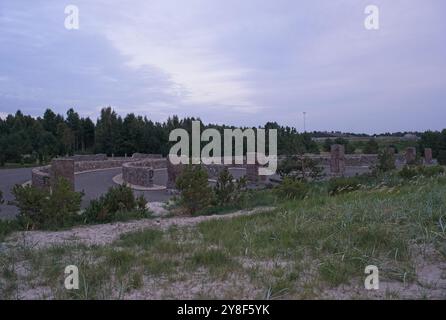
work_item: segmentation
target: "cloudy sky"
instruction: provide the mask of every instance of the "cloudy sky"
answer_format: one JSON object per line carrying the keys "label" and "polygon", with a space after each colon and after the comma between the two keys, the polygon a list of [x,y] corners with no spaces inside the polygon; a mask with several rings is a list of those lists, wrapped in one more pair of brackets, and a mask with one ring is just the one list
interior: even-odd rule
{"label": "cloudy sky", "polygon": [[[169,115],[198,116],[206,122],[240,125],[258,125],[273,121],[303,129],[302,112],[307,112],[307,129],[364,132],[439,129],[446,128],[446,2],[442,0],[242,0],[97,0],[93,1],[57,0],[0,0],[0,117],[20,109],[26,114],[41,115],[48,106],[61,113],[73,106],[81,115],[95,118],[101,108],[110,105],[121,115],[131,112],[146,115],[154,120],[165,120]],[[364,28],[364,9],[371,3],[380,8],[380,29],[375,32]],[[64,27],[65,7],[71,3],[79,8],[80,30],[68,30]]]}

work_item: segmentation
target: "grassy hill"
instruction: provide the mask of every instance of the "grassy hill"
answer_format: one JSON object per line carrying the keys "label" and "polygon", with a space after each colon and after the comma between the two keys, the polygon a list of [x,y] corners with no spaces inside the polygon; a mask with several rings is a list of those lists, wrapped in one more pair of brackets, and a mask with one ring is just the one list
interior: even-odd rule
{"label": "grassy hill", "polygon": [[[124,234],[111,244],[90,246],[69,244],[39,249],[24,240],[5,250],[0,257],[0,298],[154,298],[279,298],[302,299],[327,298],[343,299],[382,298],[396,299],[401,298],[446,298],[446,177],[442,175],[433,177],[415,177],[409,180],[392,175],[365,182],[358,190],[329,197],[326,183],[315,183],[306,199],[295,201],[276,201],[271,211],[228,219],[210,220],[188,226],[150,229]],[[63,288],[64,267],[71,264],[78,265],[81,277],[80,290],[68,291]],[[375,264],[379,268],[380,289],[376,291],[364,290],[364,267]]]}

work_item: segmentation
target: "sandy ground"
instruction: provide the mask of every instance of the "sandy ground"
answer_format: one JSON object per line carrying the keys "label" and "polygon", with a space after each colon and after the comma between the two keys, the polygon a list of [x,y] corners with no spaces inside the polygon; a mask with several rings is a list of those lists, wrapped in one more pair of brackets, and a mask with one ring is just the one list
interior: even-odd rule
{"label": "sandy ground", "polygon": [[145,219],[136,221],[86,226],[79,227],[63,231],[29,231],[17,232],[13,234],[7,239],[7,243],[12,245],[22,243],[26,243],[35,248],[45,248],[54,245],[70,244],[101,245],[109,244],[118,239],[122,234],[153,228],[165,230],[174,225],[181,227],[184,226],[192,226],[204,221],[219,219],[228,219],[240,216],[256,214],[273,210],[273,207],[263,207],[250,210],[241,210],[230,214],[190,217],[179,217],[167,218]]}
{"label": "sandy ground", "polygon": [[446,262],[439,252],[431,246],[425,248],[414,246],[412,248],[415,259],[415,264],[416,282],[407,283],[385,279],[380,280],[379,286],[379,290],[365,290],[362,282],[358,280],[355,285],[350,284],[324,290],[321,296],[325,299],[425,299],[446,300]]}

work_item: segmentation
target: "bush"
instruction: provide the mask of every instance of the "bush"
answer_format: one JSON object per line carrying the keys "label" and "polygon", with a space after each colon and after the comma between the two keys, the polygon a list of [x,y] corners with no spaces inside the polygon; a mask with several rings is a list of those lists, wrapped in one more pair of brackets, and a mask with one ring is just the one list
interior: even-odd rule
{"label": "bush", "polygon": [[196,166],[188,165],[178,177],[176,183],[177,188],[181,192],[180,203],[189,214],[194,214],[198,211],[207,208],[213,200],[214,196],[213,192],[208,183],[208,174],[206,170],[200,166]]}
{"label": "bush", "polygon": [[229,171],[226,167],[219,175],[216,185],[214,188],[216,204],[221,206],[228,205],[235,205],[240,203],[243,196],[243,192],[246,188],[247,183],[245,176],[235,181],[234,183],[233,178]]}
{"label": "bush", "polygon": [[445,173],[445,169],[443,167],[439,166],[425,167],[427,166],[407,166],[407,165],[403,167],[403,168],[398,174],[401,178],[406,179],[411,179],[417,176],[433,177],[434,176],[440,175]]}
{"label": "bush", "polygon": [[0,204],[3,204],[4,202],[3,198],[3,194],[1,190],[0,191]]}
{"label": "bush", "polygon": [[420,174],[416,167],[412,166],[406,165],[398,173],[399,176],[404,179],[411,179]]}
{"label": "bush", "polygon": [[363,150],[363,153],[366,154],[378,154],[379,152],[379,146],[375,139],[371,139],[369,140],[368,140]]}
{"label": "bush", "polygon": [[328,187],[328,191],[329,195],[336,195],[338,194],[350,192],[360,189],[362,185],[360,179],[357,177],[341,177],[339,178],[334,178],[329,181]]}
{"label": "bush", "polygon": [[345,149],[345,153],[348,154],[352,154],[354,153],[356,148],[353,143],[350,143],[349,140],[342,138],[339,137],[334,140],[334,144],[338,144],[343,145]]}
{"label": "bush", "polygon": [[439,166],[428,166],[430,167],[424,166],[426,167],[421,167],[421,174],[426,177],[431,177],[444,174],[445,173],[445,169],[443,167]]}
{"label": "bush", "polygon": [[289,156],[279,164],[277,171],[282,178],[290,178],[302,180],[306,180],[308,178],[314,180],[322,177],[322,173],[323,169],[320,167],[318,167],[316,161],[304,156]]}
{"label": "bush", "polygon": [[284,199],[292,200],[303,199],[308,193],[308,187],[305,182],[290,178],[286,177],[279,186],[275,188],[275,192],[278,197]]}
{"label": "bush", "polygon": [[105,203],[107,208],[109,212],[125,211],[129,211],[135,209],[136,209],[136,201],[132,191],[130,187],[124,185],[120,185],[116,187],[111,187],[105,195]]}
{"label": "bush", "polygon": [[146,210],[147,201],[143,195],[140,195],[140,196],[136,198],[136,206],[138,210]]}
{"label": "bush", "polygon": [[51,192],[30,186],[25,186],[17,185],[13,188],[12,192],[15,198],[14,204],[19,208],[19,214],[18,219],[25,230],[42,229],[53,229],[71,225],[77,220],[80,209],[81,199],[83,194],[71,190],[70,184],[65,179],[61,178]]}
{"label": "bush", "polygon": [[0,242],[3,242],[8,235],[16,231],[20,230],[20,226],[16,220],[1,220],[0,218]]}
{"label": "bush", "polygon": [[446,150],[440,150],[438,154],[437,160],[440,165],[446,165]]}
{"label": "bush", "polygon": [[108,192],[97,199],[91,201],[84,213],[84,223],[105,223],[119,220],[119,221],[131,219],[144,218],[148,216],[145,206],[147,202],[143,196],[141,196],[135,199],[133,192],[130,187],[124,185],[108,188]]}
{"label": "bush", "polygon": [[394,153],[389,151],[390,150],[385,150],[381,152],[380,152],[378,156],[378,163],[376,169],[381,172],[387,172],[395,169],[396,168],[395,163],[395,158]]}

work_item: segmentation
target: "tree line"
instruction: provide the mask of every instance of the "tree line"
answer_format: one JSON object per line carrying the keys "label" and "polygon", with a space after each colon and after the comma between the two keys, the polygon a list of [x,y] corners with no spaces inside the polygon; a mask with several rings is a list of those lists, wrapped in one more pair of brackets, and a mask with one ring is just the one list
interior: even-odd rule
{"label": "tree line", "polygon": [[[172,144],[169,140],[169,134],[173,129],[182,128],[191,133],[192,121],[200,121],[199,118],[189,117],[181,119],[177,116],[169,117],[165,122],[155,122],[144,116],[138,116],[132,113],[122,117],[115,112],[112,107],[101,109],[100,115],[95,123],[88,117],[82,117],[72,108],[67,111],[66,115],[57,114],[50,109],[46,110],[43,115],[36,118],[29,115],[25,115],[19,110],[14,115],[10,114],[4,119],[0,119],[0,165],[7,163],[44,163],[57,156],[77,154],[103,153],[118,156],[130,155],[135,152],[146,153],[153,153],[167,155]],[[274,122],[267,122],[263,129],[278,129],[278,154],[293,154],[307,152],[319,152],[318,146],[311,138],[311,134],[297,132],[295,128],[281,126]],[[217,129],[222,133],[225,128],[235,129],[234,126],[207,124],[202,124],[202,130],[209,128]]]}

